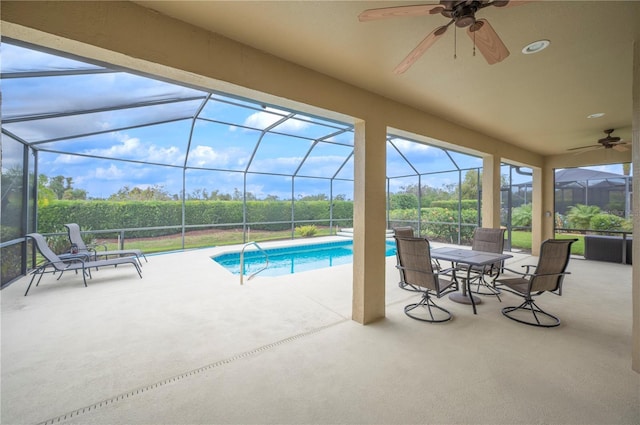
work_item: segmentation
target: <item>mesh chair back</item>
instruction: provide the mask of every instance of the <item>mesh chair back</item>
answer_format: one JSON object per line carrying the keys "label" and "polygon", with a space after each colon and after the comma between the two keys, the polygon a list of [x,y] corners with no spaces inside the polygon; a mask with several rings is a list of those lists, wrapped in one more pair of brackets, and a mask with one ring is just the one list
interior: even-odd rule
{"label": "mesh chair back", "polygon": [[[504,248],[504,237],[505,229],[483,228],[476,228],[474,232],[472,244],[472,250],[482,251],[496,253],[502,253]],[[491,269],[501,269],[503,265],[502,261],[491,264]]]}
{"label": "mesh chair back", "polygon": [[71,243],[76,245],[80,252],[87,252],[88,249],[83,240],[81,234],[79,225],[75,223],[69,223],[64,225],[68,230],[68,236]]}
{"label": "mesh chair back", "polygon": [[504,235],[505,229],[481,228],[476,228],[473,236],[472,249],[474,250],[497,253],[502,253],[504,248]]}
{"label": "mesh chair back", "polygon": [[[414,237],[414,231],[412,227],[407,226],[405,227],[397,227],[393,228],[394,232],[394,236],[411,238]],[[403,269],[399,269],[401,285],[407,284],[406,283],[405,275]],[[396,245],[396,251],[397,265],[400,265],[400,261],[398,257],[397,250],[397,243]]]}
{"label": "mesh chair back", "polygon": [[423,238],[405,238],[396,236],[397,253],[399,264],[404,273],[405,282],[411,285],[426,288],[434,291],[439,292],[439,287],[436,274],[434,276],[430,252],[430,246],[428,240]]}
{"label": "mesh chair back", "polygon": [[400,237],[410,238],[414,237],[414,230],[412,227],[406,226],[408,227],[395,227],[393,228],[394,232],[394,235]]}
{"label": "mesh chair back", "polygon": [[31,233],[26,235],[31,238],[32,238],[36,245],[36,247],[45,259],[58,269],[64,269],[62,260],[54,252],[48,245],[45,239],[41,234],[37,233]]}
{"label": "mesh chair back", "polygon": [[[557,273],[564,273],[569,262],[571,249],[571,244],[577,240],[573,239],[550,239],[542,242],[539,260],[531,284],[531,292],[546,291],[556,291],[560,286],[564,277],[563,275],[558,276]],[[557,274],[551,276],[543,276],[548,274]]]}

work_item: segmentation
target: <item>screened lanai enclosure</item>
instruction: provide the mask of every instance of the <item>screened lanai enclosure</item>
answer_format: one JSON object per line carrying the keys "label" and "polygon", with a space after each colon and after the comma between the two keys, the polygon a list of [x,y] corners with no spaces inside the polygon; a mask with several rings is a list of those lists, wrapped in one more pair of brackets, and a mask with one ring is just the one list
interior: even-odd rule
{"label": "screened lanai enclosure", "polygon": [[[164,251],[249,241],[335,234],[339,229],[353,227],[354,125],[244,98],[168,81],[3,39],[2,46],[2,285],[9,283],[32,267],[32,251],[24,236],[33,230],[50,236],[57,250],[64,250],[63,223],[76,222],[95,239],[135,248],[144,240],[146,251]],[[420,232],[459,244],[479,223],[481,158],[389,134],[387,148],[388,226],[410,225]]]}

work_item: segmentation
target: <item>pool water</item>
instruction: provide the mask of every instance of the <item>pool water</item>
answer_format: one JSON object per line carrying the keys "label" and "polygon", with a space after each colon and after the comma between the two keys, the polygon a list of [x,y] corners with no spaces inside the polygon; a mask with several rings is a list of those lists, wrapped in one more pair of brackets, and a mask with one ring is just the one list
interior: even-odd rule
{"label": "pool water", "polygon": [[[353,263],[353,240],[340,241],[290,247],[264,249],[268,256],[269,262],[268,268],[260,272],[258,276],[277,276]],[[263,253],[250,247],[244,253],[244,275],[247,276],[265,266],[265,257]],[[213,255],[212,259],[234,274],[240,274],[240,252]],[[396,252],[395,242],[386,241],[386,256],[394,256]]]}

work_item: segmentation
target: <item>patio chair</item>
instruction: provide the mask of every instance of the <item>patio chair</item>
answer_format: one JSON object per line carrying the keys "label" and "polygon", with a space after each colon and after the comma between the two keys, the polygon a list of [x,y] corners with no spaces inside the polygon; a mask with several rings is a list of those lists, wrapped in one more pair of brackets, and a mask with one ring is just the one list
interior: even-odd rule
{"label": "patio chair", "polygon": [[447,310],[435,304],[431,297],[434,295],[439,298],[448,293],[458,290],[457,282],[453,279],[447,280],[443,276],[452,270],[441,270],[432,261],[430,253],[430,245],[427,239],[423,238],[403,237],[395,236],[399,263],[396,267],[403,272],[406,284],[419,289],[422,294],[421,300],[417,303],[410,304],[404,307],[405,314],[414,319],[433,323],[444,322],[452,319],[452,314]]}
{"label": "patio chair", "polygon": [[[394,236],[411,238],[414,237],[414,228],[408,226],[404,227],[393,227]],[[418,288],[407,284],[404,278],[404,273],[402,269],[399,269],[400,279],[398,284],[400,288],[407,290],[417,292],[422,290]],[[397,252],[397,246],[396,251],[397,265],[400,264]]]}
{"label": "patio chair", "polygon": [[99,257],[103,257],[107,258],[111,256],[135,256],[140,266],[142,265],[139,257],[143,257],[147,263],[148,261],[143,252],[139,249],[113,250],[107,250],[105,245],[104,247],[105,251],[101,251],[92,246],[88,247],[84,242],[81,236],[80,226],[75,223],[64,224],[68,231],[68,236],[71,244],[76,247],[78,253],[89,253],[96,261]]}
{"label": "patio chair", "polygon": [[[26,297],[36,276],[39,275],[36,286],[38,286],[43,275],[50,272],[53,273],[59,272],[58,281],[65,271],[81,271],[83,276],[84,286],[87,287],[86,277],[92,278],[90,269],[95,267],[116,266],[123,264],[133,264],[141,279],[142,278],[141,271],[138,261],[133,257],[122,257],[100,260],[88,261],[87,253],[80,253],[72,255],[67,254],[62,258],[53,252],[42,235],[38,233],[31,233],[26,235],[35,242],[36,247],[45,259],[45,262],[39,265],[31,271],[32,277],[24,295]],[[47,269],[53,269],[48,272]]]}
{"label": "patio chair", "polygon": [[537,266],[529,265],[522,265],[527,269],[523,273],[504,268],[504,271],[517,274],[519,277],[503,278],[495,281],[503,290],[513,293],[524,298],[524,302],[516,307],[506,307],[502,309],[502,314],[512,320],[529,325],[541,327],[554,327],[560,324],[559,318],[541,309],[534,301],[534,297],[541,295],[545,292],[550,292],[560,296],[562,292],[562,285],[565,275],[570,274],[566,269],[570,259],[571,245],[578,239],[549,239],[542,243]]}
{"label": "patio chair", "polygon": [[[496,296],[500,302],[500,290],[495,287],[495,282],[504,266],[502,261],[487,266],[479,267],[472,267],[471,271],[474,275],[471,280],[470,284],[475,286],[475,293],[482,295],[491,295]],[[472,250],[496,253],[502,253],[504,249],[504,237],[505,229],[497,228],[476,228],[473,235]],[[460,268],[465,269],[468,266],[460,265]]]}

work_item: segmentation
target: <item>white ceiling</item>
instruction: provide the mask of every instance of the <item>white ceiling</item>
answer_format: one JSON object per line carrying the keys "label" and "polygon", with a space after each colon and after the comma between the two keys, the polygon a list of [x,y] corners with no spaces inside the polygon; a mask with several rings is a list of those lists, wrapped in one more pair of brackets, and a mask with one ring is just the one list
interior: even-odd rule
{"label": "white ceiling", "polygon": [[[356,18],[364,9],[413,4],[431,4],[436,2],[404,1],[179,1],[136,1],[141,5],[309,68],[436,115],[491,136],[545,155],[568,153],[567,149],[596,143],[607,127],[617,129],[613,134],[630,142],[631,134],[633,39],[640,43],[640,1],[535,1],[509,8],[487,7],[477,12],[476,17],[488,19],[511,53],[503,62],[489,66],[478,51],[474,58],[472,43],[464,31],[453,27],[404,74],[398,75],[391,71],[433,29],[449,21],[442,15],[394,18],[362,23]],[[550,47],[536,55],[523,55],[520,50],[527,44],[540,39],[551,40]],[[588,120],[587,115],[599,112],[606,113],[602,118]],[[458,57],[454,60],[454,40]]]}

